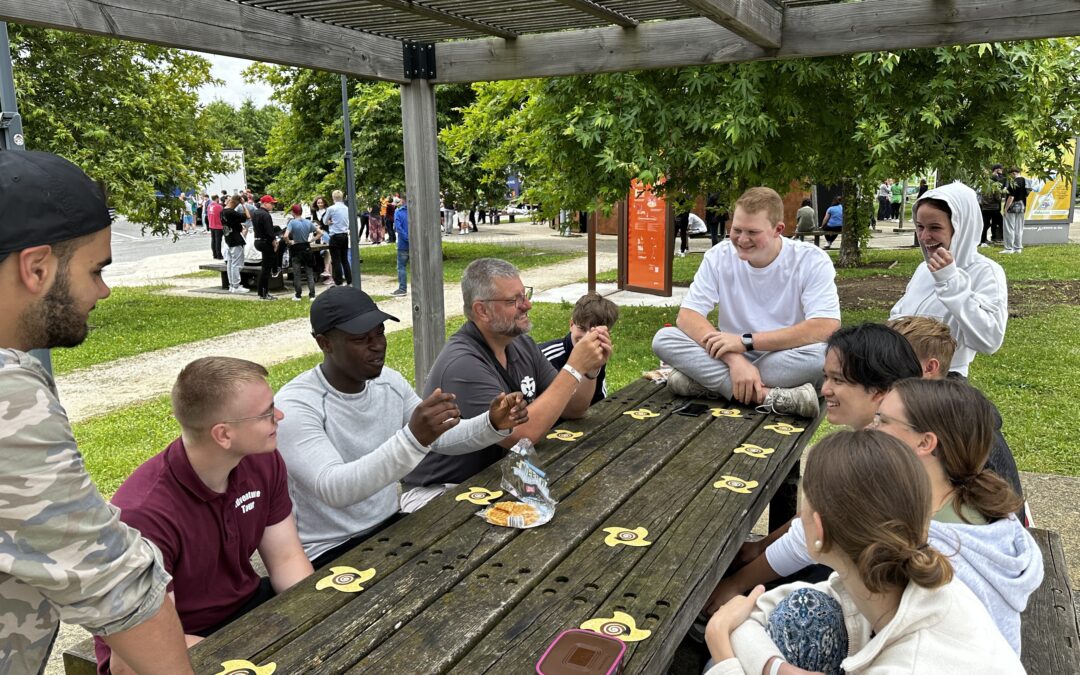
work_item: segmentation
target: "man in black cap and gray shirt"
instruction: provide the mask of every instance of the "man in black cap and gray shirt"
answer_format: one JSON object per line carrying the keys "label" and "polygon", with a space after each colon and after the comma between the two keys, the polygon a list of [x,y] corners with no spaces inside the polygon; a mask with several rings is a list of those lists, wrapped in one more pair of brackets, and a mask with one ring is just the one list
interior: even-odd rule
{"label": "man in black cap and gray shirt", "polygon": [[330,562],[388,525],[398,518],[398,480],[412,469],[433,449],[449,455],[477,450],[505,438],[510,429],[529,420],[521,394],[495,395],[483,413],[463,421],[454,396],[436,389],[422,401],[400,373],[384,366],[387,343],[383,322],[399,320],[380,310],[366,293],[348,285],[328,289],[311,304],[312,332],[325,358],[322,363],[294,378],[279,391],[275,404],[285,415],[278,427],[278,449],[286,463],[301,543],[316,568]]}
{"label": "man in black cap and gray shirt", "polygon": [[77,346],[88,336],[87,318],[97,302],[110,294],[101,272],[111,261],[111,220],[100,188],[76,166],[57,156],[40,152],[0,151],[0,317],[0,410],[0,617],[0,672],[42,673],[61,620],[80,625],[99,636],[140,673],[191,673],[180,623],[166,591],[169,580],[158,550],[117,518],[115,510],[106,505],[88,477],[52,376],[28,351]]}

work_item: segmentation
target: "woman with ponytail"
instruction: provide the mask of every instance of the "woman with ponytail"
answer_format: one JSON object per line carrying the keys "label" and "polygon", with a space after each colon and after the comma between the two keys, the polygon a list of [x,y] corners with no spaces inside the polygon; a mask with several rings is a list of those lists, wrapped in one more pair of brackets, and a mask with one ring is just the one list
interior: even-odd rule
{"label": "woman with ponytail", "polygon": [[1024,673],[1018,657],[999,633],[982,603],[965,584],[954,578],[950,561],[927,543],[933,495],[928,475],[909,448],[897,439],[877,431],[840,431],[825,438],[811,451],[804,470],[801,518],[807,537],[807,552],[813,559],[836,570],[828,580],[815,585],[791,584],[766,593],[760,585],[747,597],[735,597],[712,615],[705,637],[715,664],[706,675],[785,675],[809,671],[828,673],[918,673],[922,675],[952,675],[963,672]]}
{"label": "woman with ponytail", "polygon": [[1044,567],[1039,546],[1014,515],[1023,501],[1003,479],[985,467],[994,437],[996,410],[981,392],[962,381],[913,379],[898,381],[882,401],[873,426],[903,441],[921,462],[930,478],[933,510],[929,539],[931,546],[949,557],[957,575],[987,607],[1004,637],[1019,655],[1020,651],[1020,616],[1031,593],[1041,585]]}

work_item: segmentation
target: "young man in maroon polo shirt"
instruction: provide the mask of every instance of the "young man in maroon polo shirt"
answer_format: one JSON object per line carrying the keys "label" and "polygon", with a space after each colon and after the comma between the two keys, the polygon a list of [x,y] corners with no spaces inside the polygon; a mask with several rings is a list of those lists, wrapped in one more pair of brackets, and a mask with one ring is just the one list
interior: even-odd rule
{"label": "young man in maroon polo shirt", "polygon": [[[173,412],[183,432],[168,448],[139,467],[120,487],[111,502],[121,509],[121,520],[137,529],[161,549],[164,565],[174,578],[168,589],[175,602],[189,647],[314,572],[300,544],[288,491],[286,467],[277,451],[277,425],[284,415],[274,406],[274,394],[266,381],[267,371],[259,364],[228,357],[205,357],[192,362],[182,370],[172,391]],[[118,674],[132,671],[110,654],[104,642],[97,639],[98,672]],[[260,579],[249,560],[257,549],[270,575]]]}

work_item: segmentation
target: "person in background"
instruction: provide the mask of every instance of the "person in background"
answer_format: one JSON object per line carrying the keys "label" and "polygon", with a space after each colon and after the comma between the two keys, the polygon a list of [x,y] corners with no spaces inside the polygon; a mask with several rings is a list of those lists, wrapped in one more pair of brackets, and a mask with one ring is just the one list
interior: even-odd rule
{"label": "person in background", "polygon": [[208,225],[211,235],[211,248],[213,260],[224,260],[221,248],[223,237],[223,229],[221,219],[221,212],[223,209],[223,204],[219,201],[219,197],[215,194],[211,198],[208,210]]}
{"label": "person in background", "polygon": [[258,297],[263,300],[276,300],[275,296],[269,293],[269,280],[279,269],[280,264],[278,250],[279,246],[272,219],[269,211],[276,200],[270,195],[264,195],[259,201],[259,208],[252,214],[252,227],[255,240],[254,245],[261,255],[260,272],[257,283]]}
{"label": "person in background", "polygon": [[391,292],[391,296],[406,296],[407,290],[409,251],[409,229],[408,210],[405,197],[403,194],[398,200],[399,204],[394,211],[393,224],[393,229],[396,235],[398,288]]}
{"label": "person in background", "polygon": [[[826,211],[821,223],[821,229],[830,232],[841,232],[843,228],[843,213],[842,196],[836,196],[831,205]],[[838,235],[836,234],[825,234],[826,244],[824,249],[831,249],[833,243]]]}
{"label": "person in background", "polygon": [[1027,200],[1029,192],[1025,178],[1021,176],[1019,168],[1014,167],[1010,169],[1011,179],[1008,184],[1004,218],[1004,248],[1001,253],[1007,254],[1020,253],[1023,248],[1023,233]]}
{"label": "person in background", "polygon": [[227,273],[230,293],[247,293],[251,290],[241,285],[241,269],[244,263],[244,252],[246,244],[245,236],[248,232],[244,221],[248,219],[247,211],[241,206],[239,197],[230,197],[225,208],[221,213],[221,217],[224,235],[224,242],[227,247]]}
{"label": "person in background", "polygon": [[309,299],[315,299],[315,274],[313,253],[311,247],[310,240],[314,235],[316,228],[312,221],[302,217],[302,208],[300,204],[294,204],[290,210],[292,217],[288,223],[283,237],[288,248],[293,276],[294,295],[293,300],[300,301],[302,291],[301,278],[306,273],[309,291]]}
{"label": "person in background", "polygon": [[[538,345],[541,351],[554,368],[561,369],[568,361],[569,357],[577,343],[595,327],[604,327],[610,332],[618,319],[619,309],[614,302],[595,293],[591,293],[583,296],[576,302],[571,315],[568,335],[561,338],[543,342]],[[591,406],[607,397],[606,376],[606,364],[600,368],[596,378],[595,391],[590,402]]]}
{"label": "person in background", "polygon": [[801,205],[796,214],[796,233],[810,233],[817,229],[817,220],[816,213],[812,205],[812,200],[808,198],[802,200]]}
{"label": "person in background", "polygon": [[332,192],[334,204],[324,213],[323,222],[330,237],[329,246],[331,258],[331,268],[333,280],[336,285],[352,285],[352,273],[349,261],[349,213],[347,205],[343,201],[344,195],[339,189]]}

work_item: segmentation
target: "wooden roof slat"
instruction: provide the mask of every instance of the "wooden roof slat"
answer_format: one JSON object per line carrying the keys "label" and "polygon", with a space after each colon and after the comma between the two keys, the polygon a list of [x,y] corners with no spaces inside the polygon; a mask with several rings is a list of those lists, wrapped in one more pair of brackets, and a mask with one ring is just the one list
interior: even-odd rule
{"label": "wooden roof slat", "polygon": [[480,21],[464,15],[430,7],[414,0],[366,0],[371,3],[433,19],[478,32],[506,39],[517,39],[519,33],[485,21]]}
{"label": "wooden roof slat", "polygon": [[0,20],[195,50],[259,61],[311,68],[369,78],[405,83],[402,50],[399,41],[242,3],[222,0],[184,0],[181,12],[175,0],[3,0],[0,4]]}
{"label": "wooden roof slat", "polygon": [[706,18],[710,19],[727,28],[736,34],[762,47],[775,48],[780,46],[783,17],[783,12],[764,0],[681,0],[687,5],[697,10]]}
{"label": "wooden roof slat", "polygon": [[609,8],[591,0],[560,0],[558,1],[572,8],[625,28],[632,28],[638,25],[638,20]]}

